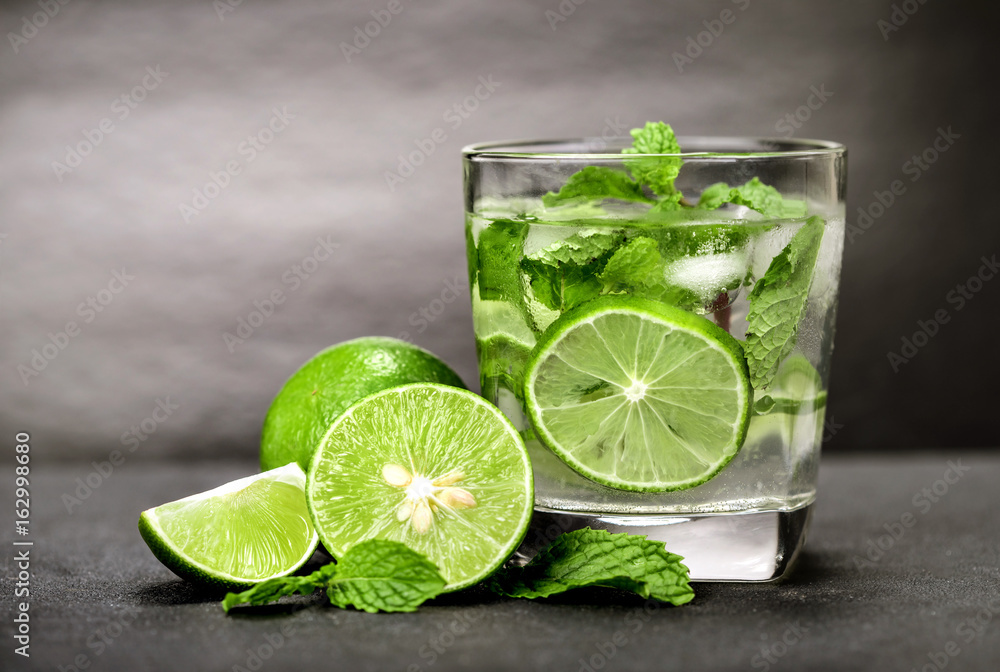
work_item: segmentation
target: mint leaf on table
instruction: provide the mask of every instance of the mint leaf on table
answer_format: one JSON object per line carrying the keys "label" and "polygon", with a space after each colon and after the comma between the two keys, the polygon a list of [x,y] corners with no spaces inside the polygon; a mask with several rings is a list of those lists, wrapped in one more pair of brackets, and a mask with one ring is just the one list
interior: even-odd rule
{"label": "mint leaf on table", "polygon": [[295,593],[306,595],[325,587],[330,603],[343,609],[350,606],[369,612],[412,612],[423,602],[443,592],[446,582],[434,564],[425,557],[398,542],[374,539],[356,545],[346,552],[338,563],[332,563],[305,577],[280,577],[267,580],[242,593],[227,595],[221,604],[226,611],[239,604],[261,605]]}
{"label": "mint leaf on table", "polygon": [[744,347],[752,386],[756,389],[766,388],[772,382],[779,365],[792,350],[797,340],[799,323],[806,309],[809,290],[824,231],[825,222],[822,218],[815,216],[808,219],[784,249],[773,258],[765,274],[757,281],[748,297],[750,304],[747,317],[746,341]]}
{"label": "mint leaf on table", "polygon": [[328,585],[327,593],[332,604],[343,608],[350,606],[373,613],[380,611],[393,612],[412,612],[425,601],[439,595],[447,584],[434,564],[425,557],[400,543],[373,539],[352,547],[337,564],[337,571]]}
{"label": "mint leaf on table", "polygon": [[[625,162],[636,181],[647,186],[656,194],[662,196],[671,196],[676,193],[674,182],[681,170],[683,163],[681,157],[649,157],[627,160]],[[630,130],[633,140],[632,147],[623,149],[622,154],[679,154],[681,150],[671,126],[660,122],[647,122],[643,128]]]}
{"label": "mint leaf on table", "polygon": [[783,198],[776,188],[762,183],[756,176],[744,185],[730,188],[726,183],[714,183],[703,191],[696,208],[711,210],[728,203],[745,206],[758,212],[767,217],[780,218],[804,217],[807,210],[804,201]]}
{"label": "mint leaf on table", "polygon": [[622,171],[600,166],[588,166],[570,176],[567,182],[557,193],[549,192],[543,196],[542,201],[547,208],[562,204],[590,200],[614,199],[627,201],[654,202],[643,193],[642,187]]}
{"label": "mint leaf on table", "polygon": [[688,580],[688,568],[681,563],[682,558],[666,551],[662,542],[650,541],[641,535],[613,534],[606,531],[586,528],[564,534],[523,567],[503,569],[491,579],[490,588],[495,592],[509,597],[533,599],[564,592],[573,588],[593,586],[616,588],[633,592],[643,597],[665,601],[678,606],[693,600],[694,594]]}
{"label": "mint leaf on table", "polygon": [[335,564],[331,563],[307,576],[289,576],[273,578],[260,583],[241,593],[228,593],[222,601],[223,608],[227,613],[232,607],[243,604],[257,606],[276,601],[282,597],[295,594],[309,595],[317,589],[325,586],[336,570]]}

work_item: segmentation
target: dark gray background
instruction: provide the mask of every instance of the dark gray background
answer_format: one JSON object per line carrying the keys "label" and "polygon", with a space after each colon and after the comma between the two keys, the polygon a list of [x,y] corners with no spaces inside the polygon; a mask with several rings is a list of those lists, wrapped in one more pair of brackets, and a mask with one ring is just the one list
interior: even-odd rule
{"label": "dark gray background", "polygon": [[[610,125],[666,120],[683,134],[779,134],[775,124],[807,102],[812,86],[833,94],[795,134],[842,141],[849,147],[849,224],[898,178],[907,190],[862,236],[846,246],[829,412],[829,450],[995,445],[997,283],[988,282],[960,312],[945,296],[1000,250],[996,216],[989,214],[997,179],[989,149],[996,147],[992,93],[996,61],[986,39],[987,17],[930,0],[885,40],[876,22],[890,19],[891,2],[584,2],[559,24],[546,18],[559,2],[400,1],[404,9],[349,63],[340,48],[384,1],[330,2],[245,0],[220,18],[211,1],[124,3],[71,0],[15,52],[9,37],[40,7],[34,2],[4,3],[0,15],[0,317],[0,437],[30,430],[36,457],[102,457],[122,445],[122,434],[151,415],[159,399],[179,406],[137,450],[137,457],[255,455],[263,413],[285,378],[314,352],[334,342],[366,334],[406,335],[442,356],[473,386],[476,379],[469,301],[448,289],[455,282],[465,291],[459,149],[468,142],[514,137],[599,135]],[[244,169],[201,214],[185,223],[177,207],[234,158]],[[232,354],[222,340],[259,301],[280,288],[288,299]],[[896,374],[886,356],[940,308],[951,320]],[[413,175],[390,191],[383,176],[438,127],[447,138]],[[737,17],[681,74],[671,58],[727,7]],[[51,166],[107,116],[115,129],[61,182]],[[40,375],[23,384],[19,371],[71,319],[82,329]],[[242,141],[265,126],[276,106],[294,117],[251,164],[237,150]],[[136,278],[89,324],[76,309],[122,269]],[[948,127],[961,137],[914,183],[903,166]],[[311,253],[320,235],[339,246],[295,292],[281,276]],[[141,83],[148,65],[170,74],[122,121],[111,102]],[[443,113],[473,94],[481,76],[500,84],[456,129]],[[420,309],[445,306],[421,331]]]}

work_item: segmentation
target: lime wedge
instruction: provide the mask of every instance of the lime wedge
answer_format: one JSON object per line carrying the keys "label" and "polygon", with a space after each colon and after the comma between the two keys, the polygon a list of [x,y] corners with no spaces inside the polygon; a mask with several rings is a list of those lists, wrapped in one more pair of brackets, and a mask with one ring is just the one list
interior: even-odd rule
{"label": "lime wedge", "polygon": [[685,489],[703,483],[719,472],[743,446],[753,398],[746,365],[739,342],[708,320],[662,303],[629,297],[601,297],[565,314],[551,326],[536,347],[525,373],[525,402],[531,422],[542,442],[571,467],[591,480],[617,489],[653,492]]}
{"label": "lime wedge", "polygon": [[325,548],[336,558],[361,541],[376,538],[401,542],[432,560],[448,582],[447,590],[456,590],[476,583],[496,570],[516,549],[526,532],[533,508],[533,482],[530,462],[521,437],[499,410],[472,392],[442,385],[421,383],[392,388],[372,395],[352,406],[333,423],[317,450],[309,471],[305,497]]}
{"label": "lime wedge", "polygon": [[231,482],[217,488],[144,511],[139,518],[139,531],[154,555],[181,578],[228,588],[238,588],[292,573],[311,557],[318,544],[318,536],[311,523],[304,495],[305,474],[296,463],[284,467]]}

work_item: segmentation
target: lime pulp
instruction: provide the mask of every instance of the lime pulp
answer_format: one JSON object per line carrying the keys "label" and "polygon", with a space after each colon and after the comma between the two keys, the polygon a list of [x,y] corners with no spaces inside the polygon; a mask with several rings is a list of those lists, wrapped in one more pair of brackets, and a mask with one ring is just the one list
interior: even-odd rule
{"label": "lime pulp", "polygon": [[448,581],[448,591],[475,584],[496,570],[517,548],[527,529],[533,509],[533,482],[530,462],[521,437],[501,412],[476,394],[439,384],[412,384],[380,391],[356,403],[334,422],[320,444],[309,470],[306,496],[315,525],[326,549],[337,558],[359,542],[374,538],[399,541],[433,561]]}
{"label": "lime pulp", "polygon": [[271,578],[292,573],[310,558],[318,545],[318,536],[311,523],[304,495],[305,473],[294,463],[281,468],[234,481],[214,489],[144,511],[139,520],[140,533],[156,557],[175,573],[185,579],[230,588],[242,587]]}

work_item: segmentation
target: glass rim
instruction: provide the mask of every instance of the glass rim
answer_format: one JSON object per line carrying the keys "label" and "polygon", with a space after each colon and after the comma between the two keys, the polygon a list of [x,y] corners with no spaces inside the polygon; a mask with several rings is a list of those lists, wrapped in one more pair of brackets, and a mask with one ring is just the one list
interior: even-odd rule
{"label": "glass rim", "polygon": [[[757,151],[684,151],[676,153],[625,154],[609,148],[618,140],[622,148],[631,145],[632,137],[618,136],[612,138],[591,137],[552,139],[528,139],[493,141],[469,144],[461,149],[463,157],[469,159],[524,159],[541,161],[588,160],[601,160],[646,157],[664,157],[725,159],[817,157],[827,155],[843,155],[846,151],[846,146],[838,142],[814,139],[743,136],[678,136],[678,144],[693,146],[705,145],[732,146],[749,145],[770,146],[770,149]],[[546,148],[602,146],[603,151],[530,151],[531,147]]]}

